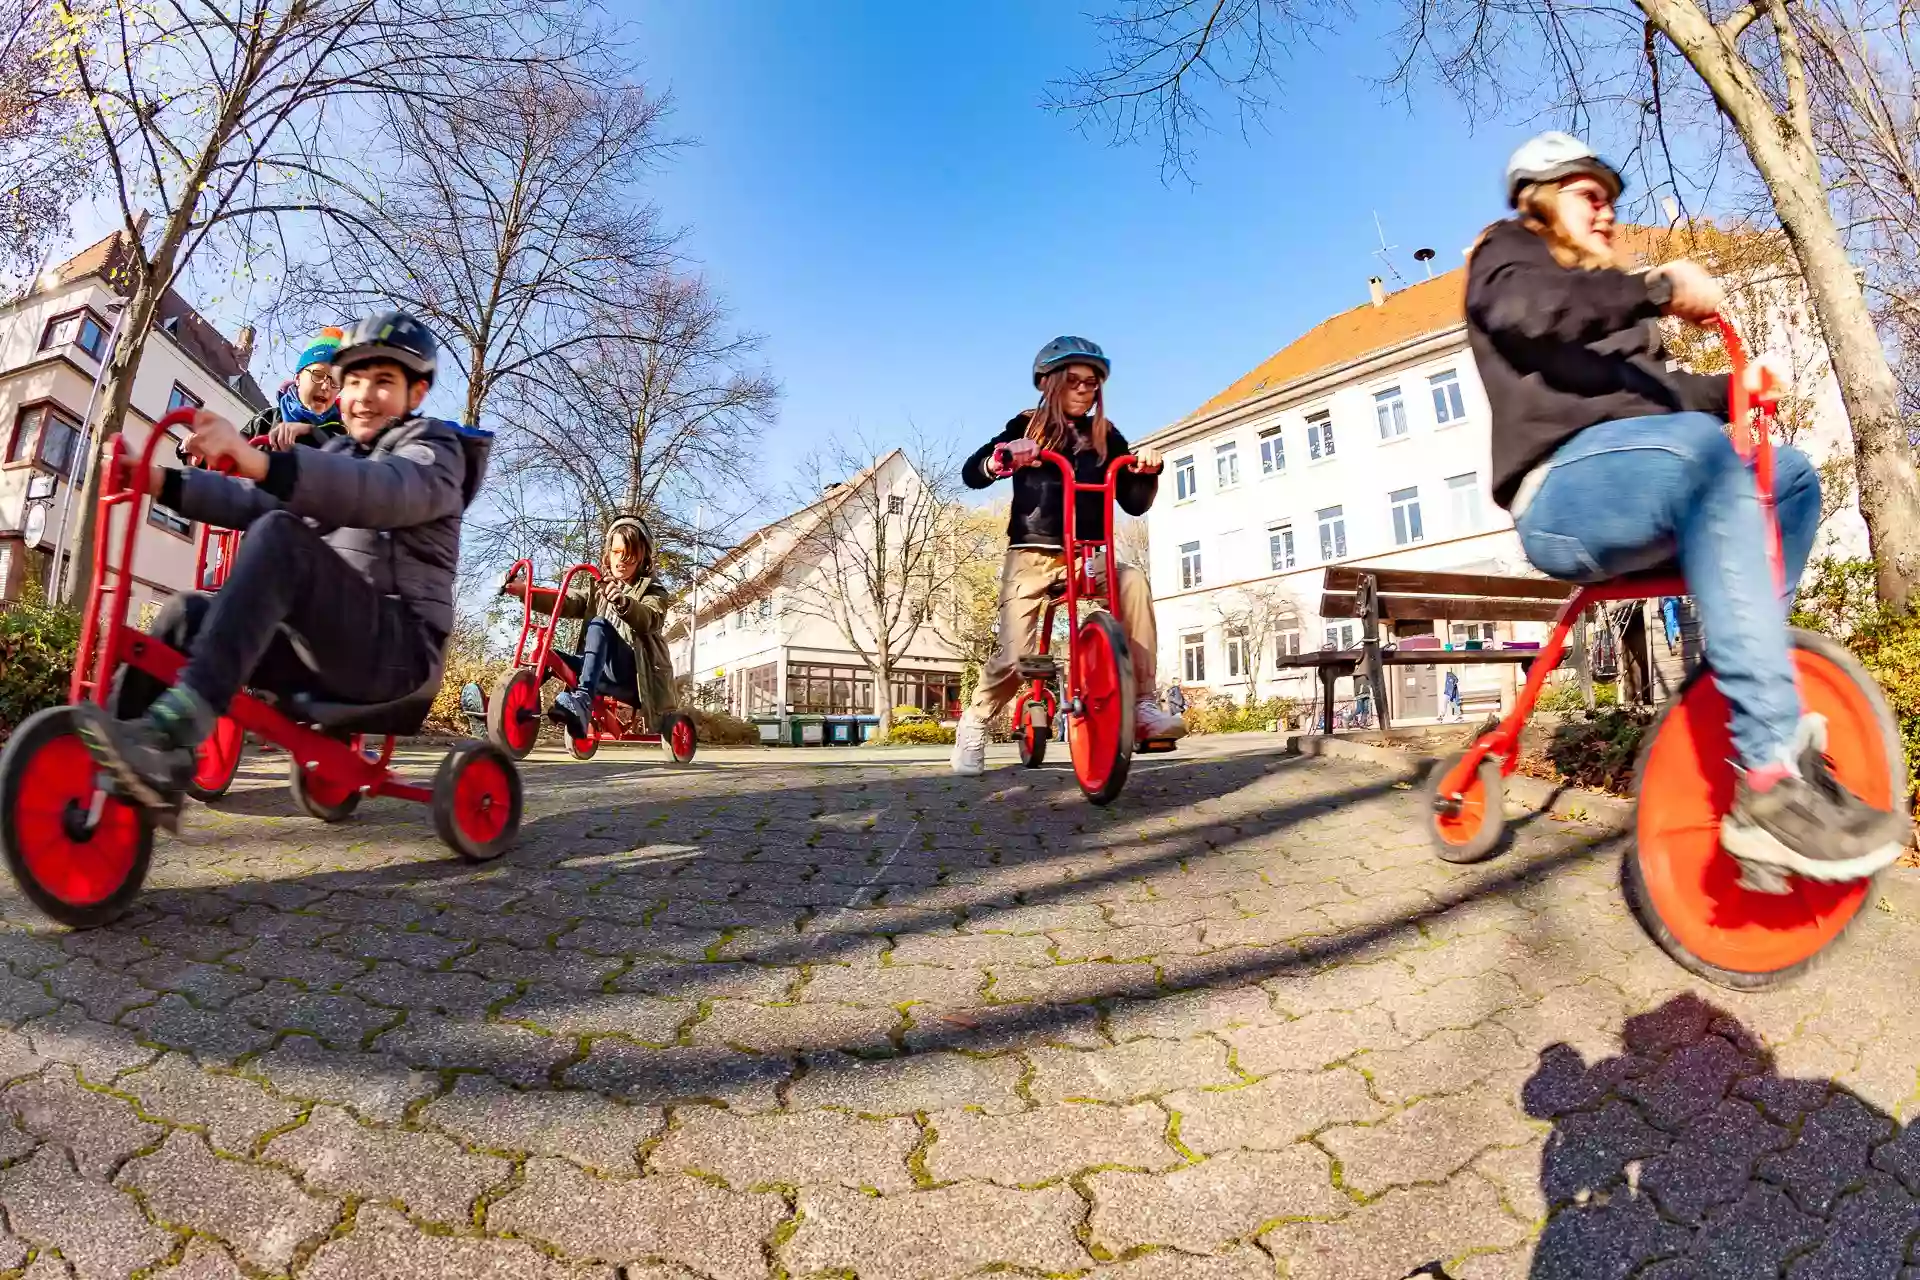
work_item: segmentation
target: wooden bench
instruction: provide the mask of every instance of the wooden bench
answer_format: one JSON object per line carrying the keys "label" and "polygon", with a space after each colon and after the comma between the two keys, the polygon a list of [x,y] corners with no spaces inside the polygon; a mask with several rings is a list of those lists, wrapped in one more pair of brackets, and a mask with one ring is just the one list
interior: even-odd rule
{"label": "wooden bench", "polygon": [[1390,727],[1385,667],[1398,666],[1518,664],[1524,672],[1538,655],[1535,650],[1400,649],[1380,639],[1380,622],[1412,622],[1552,622],[1571,596],[1575,587],[1552,579],[1376,568],[1367,566],[1333,566],[1325,569],[1319,613],[1323,619],[1354,617],[1361,623],[1361,645],[1355,650],[1326,650],[1278,659],[1277,666],[1317,670],[1322,686],[1322,723],[1330,728],[1334,722],[1335,686],[1338,679],[1364,669],[1381,729]]}

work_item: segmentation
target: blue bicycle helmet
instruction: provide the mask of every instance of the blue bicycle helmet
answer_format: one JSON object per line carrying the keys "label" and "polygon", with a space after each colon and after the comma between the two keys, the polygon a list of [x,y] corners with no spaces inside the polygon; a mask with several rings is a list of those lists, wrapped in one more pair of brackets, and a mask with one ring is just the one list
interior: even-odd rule
{"label": "blue bicycle helmet", "polygon": [[1103,380],[1110,376],[1111,364],[1098,344],[1078,336],[1065,335],[1056,338],[1044,346],[1036,356],[1033,363],[1033,378],[1036,388],[1045,375],[1068,364],[1081,363],[1097,368]]}

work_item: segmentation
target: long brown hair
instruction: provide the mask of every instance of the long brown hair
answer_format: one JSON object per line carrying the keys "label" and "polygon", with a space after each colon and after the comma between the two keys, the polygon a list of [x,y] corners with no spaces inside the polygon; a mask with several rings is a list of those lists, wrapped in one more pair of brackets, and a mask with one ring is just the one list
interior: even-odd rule
{"label": "long brown hair", "polygon": [[[1036,441],[1042,449],[1063,453],[1070,453],[1075,421],[1065,409],[1067,392],[1066,378],[1069,370],[1075,368],[1099,369],[1090,364],[1079,363],[1065,365],[1041,376],[1041,397],[1039,405],[1029,412],[1026,438]],[[1089,434],[1093,450],[1102,463],[1106,462],[1109,424],[1104,411],[1104,376],[1100,376],[1094,397]]]}
{"label": "long brown hair", "polygon": [[1517,202],[1520,224],[1545,241],[1555,260],[1568,269],[1593,270],[1616,266],[1612,252],[1596,254],[1575,243],[1559,218],[1558,198],[1566,181],[1553,181],[1526,185],[1521,189]]}

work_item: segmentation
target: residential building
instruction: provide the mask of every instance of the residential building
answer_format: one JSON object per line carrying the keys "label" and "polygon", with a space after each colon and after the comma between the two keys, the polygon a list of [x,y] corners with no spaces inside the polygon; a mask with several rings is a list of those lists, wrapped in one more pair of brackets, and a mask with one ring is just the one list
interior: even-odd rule
{"label": "residential building", "polygon": [[[863,642],[873,634],[875,609],[841,578],[851,557],[837,558],[825,545],[830,536],[872,540],[871,511],[882,520],[902,520],[932,499],[904,452],[896,449],[845,482],[828,487],[819,500],[752,533],[725,553],[680,602],[666,634],[678,673],[689,674],[701,700],[744,716],[875,715],[880,709],[869,664],[831,615],[851,608],[853,629]],[[935,600],[910,640],[894,656],[890,706],[914,705],[943,720],[958,715],[962,666],[946,630],[956,621],[951,601]],[[698,633],[688,629],[695,598],[698,602]],[[894,547],[906,533],[891,532]]]}
{"label": "residential building", "polygon": [[[1317,649],[1353,647],[1359,637],[1356,620],[1318,615],[1324,567],[1341,564],[1499,575],[1532,574],[1509,519],[1489,491],[1490,430],[1486,400],[1466,339],[1464,267],[1391,293],[1374,279],[1369,301],[1318,325],[1188,415],[1144,439],[1168,459],[1159,497],[1149,516],[1162,679],[1245,696],[1310,698],[1318,686],[1312,672],[1276,668],[1275,659]],[[1824,360],[1811,386],[1812,423],[1796,440],[1816,461],[1852,450],[1844,412]],[[1441,625],[1399,623],[1399,634],[1436,633],[1445,641],[1538,640],[1545,625],[1456,620]],[[1466,697],[1476,701],[1512,688],[1512,667],[1463,665],[1458,671]],[[1823,527],[1823,551],[1856,552],[1865,542],[1857,507],[1847,506]],[[1771,344],[1804,342],[1805,330],[1784,300]],[[1400,719],[1427,709],[1394,707]]]}
{"label": "residential building", "polygon": [[[0,309],[0,602],[18,598],[24,590],[44,590],[64,513],[70,542],[80,528],[82,512],[65,513],[88,434],[84,418],[103,370],[124,292],[124,245],[117,233],[44,273],[24,297]],[[182,405],[204,406],[240,423],[267,403],[247,369],[253,338],[247,329],[230,342],[176,293],[167,292],[137,372],[124,431],[130,447],[142,443],[155,420]],[[196,525],[147,499],[137,514],[149,527],[138,542],[132,571],[134,612],[194,585]],[[163,442],[154,455],[164,465],[179,465],[173,447]]]}

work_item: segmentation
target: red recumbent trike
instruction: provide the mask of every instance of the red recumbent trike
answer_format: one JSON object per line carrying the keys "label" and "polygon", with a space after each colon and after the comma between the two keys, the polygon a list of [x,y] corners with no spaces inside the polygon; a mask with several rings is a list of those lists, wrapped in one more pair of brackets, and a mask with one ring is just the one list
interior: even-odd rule
{"label": "red recumbent trike", "polygon": [[[1110,461],[1102,484],[1079,484],[1068,457],[1043,449],[1031,465],[1054,465],[1063,477],[1065,573],[1050,587],[1037,638],[1038,651],[1018,658],[1019,675],[1031,683],[1014,705],[1012,731],[1023,765],[1040,768],[1062,703],[1055,690],[1061,687],[1060,667],[1049,651],[1056,612],[1064,602],[1067,618],[1068,661],[1064,684],[1067,739],[1076,778],[1085,796],[1096,805],[1108,805],[1123,789],[1133,754],[1173,751],[1175,740],[1138,738],[1135,717],[1137,693],[1131,652],[1120,614],[1119,591],[1111,588],[1107,570],[1118,565],[1111,548],[1117,476],[1135,461],[1131,453]],[[1102,494],[1104,539],[1083,541],[1076,536],[1075,499],[1080,493]],[[1079,611],[1084,599],[1104,596],[1109,607],[1091,609],[1082,622]],[[996,467],[1010,471],[1012,455],[1005,445],[995,448]]]}
{"label": "red recumbent trike", "polygon": [[[1872,895],[1872,879],[1830,884],[1789,877],[1784,894],[1748,888],[1741,865],[1720,846],[1720,822],[1731,807],[1737,782],[1726,705],[1709,670],[1702,668],[1647,728],[1635,773],[1635,841],[1623,868],[1624,887],[1635,913],[1654,940],[1684,968],[1714,983],[1738,989],[1765,988],[1799,973],[1853,921]],[[1686,585],[1676,574],[1634,575],[1579,588],[1559,611],[1550,636],[1508,715],[1467,749],[1436,765],[1431,782],[1434,845],[1442,858],[1471,863],[1492,855],[1501,845],[1505,820],[1502,779],[1516,769],[1520,736],[1547,676],[1563,658],[1572,627],[1596,603],[1687,595]],[[1788,633],[1803,709],[1828,719],[1827,764],[1835,778],[1864,802],[1889,811],[1907,804],[1908,775],[1898,726],[1875,681],[1842,646],[1825,637],[1790,628]],[[1780,537],[1773,510],[1772,400],[1751,401],[1742,384],[1747,359],[1733,326],[1716,321],[1732,365],[1731,423],[1734,444],[1753,467],[1769,526],[1776,579],[1785,586]]]}
{"label": "red recumbent trike", "polygon": [[[344,703],[299,693],[277,700],[245,691],[234,698],[227,716],[238,729],[289,751],[289,787],[299,808],[327,823],[347,819],[366,793],[428,803],[438,837],[464,858],[481,862],[502,854],[517,834],[522,808],[522,786],[513,760],[487,743],[464,742],[446,754],[430,787],[401,780],[389,767],[396,735],[415,733],[424,721],[439,686],[439,675],[407,698],[380,704]],[[77,928],[107,924],[127,908],[144,882],[152,856],[154,823],[147,811],[116,794],[75,731],[70,705],[42,709],[20,724],[0,754],[0,852],[28,900],[56,921]],[[183,655],[130,625],[131,575],[142,493],[131,481],[150,466],[156,442],[191,419],[193,410],[183,408],[156,422],[130,471],[125,436],[115,437],[102,475],[91,586],[70,688],[70,700],[108,705],[117,672],[129,666],[170,684],[185,663]],[[110,566],[109,548],[118,543],[117,562]],[[370,736],[383,739],[377,749],[368,749]],[[116,511],[124,517],[123,528],[113,528]]]}
{"label": "red recumbent trike", "polygon": [[[519,760],[525,758],[535,746],[543,713],[541,691],[548,679],[558,680],[568,691],[576,687],[577,673],[552,647],[567,592],[577,575],[584,573],[599,581],[601,570],[590,562],[573,565],[564,572],[544,623],[534,624],[534,585],[531,559],[521,559],[511,567],[502,585],[510,585],[524,573],[527,587],[513,667],[499,678],[479,708],[468,708],[471,719],[484,722],[487,739]],[[659,744],[674,763],[691,763],[698,747],[693,719],[680,712],[664,713],[658,726],[646,726],[637,690],[603,689],[594,693],[588,738],[567,737],[567,750],[578,761],[592,758],[601,742]],[[589,619],[581,619],[582,635]]]}

